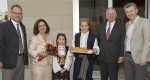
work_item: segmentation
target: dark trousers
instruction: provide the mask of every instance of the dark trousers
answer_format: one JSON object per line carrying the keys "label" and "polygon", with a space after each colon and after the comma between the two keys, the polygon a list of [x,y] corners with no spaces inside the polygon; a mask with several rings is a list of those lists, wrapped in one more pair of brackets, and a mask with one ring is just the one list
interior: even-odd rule
{"label": "dark trousers", "polygon": [[[73,80],[80,80],[78,77],[78,76],[80,72],[81,65],[82,61],[82,58],[76,58],[74,63],[74,67]],[[86,80],[93,80],[92,76],[93,72],[93,59],[88,59],[89,63],[87,72],[86,76]]]}
{"label": "dark trousers", "polygon": [[125,76],[125,80],[145,80],[145,78],[147,70],[147,66],[146,65],[142,66],[141,66],[133,61],[131,54],[133,53],[129,53],[127,52],[125,53],[124,62]]}
{"label": "dark trousers", "polygon": [[111,80],[118,80],[118,72],[119,64],[117,63],[108,63],[104,61],[100,61],[100,70],[101,76],[101,80],[108,80],[108,76],[110,79]]}

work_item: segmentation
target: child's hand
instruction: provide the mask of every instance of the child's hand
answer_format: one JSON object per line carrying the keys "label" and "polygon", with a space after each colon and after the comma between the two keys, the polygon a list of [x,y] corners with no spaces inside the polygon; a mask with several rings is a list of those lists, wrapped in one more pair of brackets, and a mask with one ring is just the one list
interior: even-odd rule
{"label": "child's hand", "polygon": [[73,47],[71,46],[69,47],[70,51]]}
{"label": "child's hand", "polygon": [[97,53],[97,49],[95,48],[93,48],[93,53]]}
{"label": "child's hand", "polygon": [[60,71],[61,75],[63,71],[63,68],[61,68]]}
{"label": "child's hand", "polygon": [[61,74],[62,74],[68,69],[65,68],[63,69],[61,69]]}

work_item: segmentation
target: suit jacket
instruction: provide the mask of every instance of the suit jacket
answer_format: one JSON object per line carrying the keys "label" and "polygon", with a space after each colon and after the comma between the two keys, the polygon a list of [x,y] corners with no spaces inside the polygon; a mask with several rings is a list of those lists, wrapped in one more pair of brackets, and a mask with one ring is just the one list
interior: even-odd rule
{"label": "suit jacket", "polygon": [[[45,52],[46,50],[46,46],[45,48],[46,43],[43,39],[41,35],[39,34],[37,35],[32,37],[31,42],[30,40],[28,51],[29,49],[29,53],[31,56],[31,63],[35,65],[45,65],[49,63],[52,64],[52,56],[50,56],[50,55],[44,58],[43,60],[39,61],[38,60],[39,56],[38,58],[37,55],[39,52]],[[47,34],[47,43],[51,43],[50,39]]]}
{"label": "suit jacket", "polygon": [[106,26],[107,22],[106,22],[101,25],[97,35],[98,43],[100,48],[100,52],[99,55],[98,60],[103,61],[109,62],[110,63],[114,63],[118,62],[118,58],[121,57],[125,56],[124,55],[124,48],[125,32],[125,28],[120,22],[116,21],[111,32],[110,36],[108,40],[106,38]]}
{"label": "suit jacket", "polygon": [[[12,22],[11,23],[11,19],[10,21],[3,23],[0,25],[0,62],[4,63],[3,64],[3,68],[11,69],[15,68],[17,63],[19,51],[19,37],[15,28]],[[26,34],[26,30],[24,25],[20,22],[20,25],[22,30],[24,42],[23,41],[24,45],[24,53],[23,55],[24,59],[24,64],[27,65],[28,63],[28,56],[27,47]]]}
{"label": "suit jacket", "polygon": [[[149,20],[139,17],[137,20],[133,29],[131,41],[130,45],[131,49],[131,54],[135,63],[139,63],[139,60],[142,59],[148,61],[150,61],[150,54],[149,56],[150,52],[150,20]],[[128,30],[129,22],[127,22],[126,25],[126,30]]]}

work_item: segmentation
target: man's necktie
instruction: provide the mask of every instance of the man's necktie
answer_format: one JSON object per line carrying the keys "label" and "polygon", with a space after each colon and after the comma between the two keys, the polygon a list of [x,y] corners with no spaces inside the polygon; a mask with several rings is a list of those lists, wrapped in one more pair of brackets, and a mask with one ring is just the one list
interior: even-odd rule
{"label": "man's necktie", "polygon": [[107,41],[109,39],[110,33],[110,21],[108,27],[106,34]]}
{"label": "man's necktie", "polygon": [[17,33],[19,37],[19,49],[20,53],[18,54],[23,54],[24,49],[23,48],[22,40],[21,35],[19,28],[19,24],[17,24]]}

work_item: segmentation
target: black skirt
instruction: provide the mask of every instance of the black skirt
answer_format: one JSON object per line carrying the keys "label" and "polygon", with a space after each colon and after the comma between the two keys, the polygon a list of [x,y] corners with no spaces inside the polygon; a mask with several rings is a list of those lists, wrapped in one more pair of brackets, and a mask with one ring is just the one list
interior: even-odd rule
{"label": "black skirt", "polygon": [[[54,73],[54,70],[53,73],[53,79],[51,80],[70,80],[70,72],[69,71],[65,71],[62,75],[60,72]],[[62,69],[64,66],[64,65],[60,65]]]}

